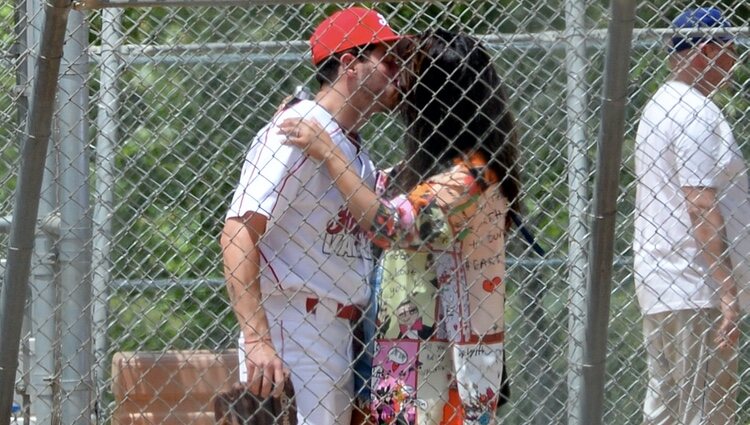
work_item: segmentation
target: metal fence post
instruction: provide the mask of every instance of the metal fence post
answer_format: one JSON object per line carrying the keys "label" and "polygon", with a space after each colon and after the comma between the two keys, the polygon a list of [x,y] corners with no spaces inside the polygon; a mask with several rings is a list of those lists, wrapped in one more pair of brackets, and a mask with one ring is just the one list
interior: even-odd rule
{"label": "metal fence post", "polygon": [[[14,17],[16,41],[14,48],[13,55],[16,59],[16,79],[17,107],[16,114],[18,123],[26,123],[30,90],[28,90],[29,78],[31,74],[30,62],[27,54],[29,46],[34,44],[30,42],[30,34],[28,22],[30,16],[27,9],[29,5],[25,0],[15,0],[14,5]],[[33,385],[31,381],[31,367],[32,361],[31,340],[27,338],[22,340],[21,355],[23,359],[22,366],[22,386],[16,390],[23,396],[22,406],[24,419],[30,410],[31,399],[30,394],[33,390]],[[21,334],[24,336],[33,334],[31,323],[33,318],[31,303],[26,303]],[[19,147],[23,144],[24,133],[22,126],[18,126],[15,134]],[[4,276],[5,270],[5,263],[0,268]]]}
{"label": "metal fence post", "polygon": [[585,249],[589,235],[585,216],[589,203],[587,145],[586,129],[588,109],[586,91],[586,82],[585,3],[579,0],[567,0],[565,4],[567,92],[566,100],[567,110],[567,131],[568,155],[567,170],[569,219],[568,228],[568,256],[569,260],[567,268],[569,284],[568,328],[570,333],[568,344],[568,424],[581,424],[575,405],[580,398],[582,374],[581,368],[583,355],[585,316],[585,285],[587,258]]}
{"label": "metal fence post", "polygon": [[[58,83],[58,74],[62,55],[66,24],[71,2],[67,0],[57,0],[46,3],[43,36],[40,42],[38,63],[35,73],[33,96],[27,130],[28,135],[22,149],[22,159],[18,177],[5,276],[5,285],[0,295],[1,314],[0,321],[0,390],[0,412],[10,412],[13,396],[13,389],[17,367],[22,317],[27,293],[32,250],[47,148],[50,134],[55,95]],[[9,425],[10,415],[0,414],[0,425]]]}
{"label": "metal fence post", "polygon": [[111,269],[112,263],[110,257],[112,238],[112,218],[114,213],[113,196],[115,169],[115,152],[114,147],[118,138],[118,123],[117,116],[119,105],[119,91],[118,80],[120,72],[120,62],[116,50],[122,43],[121,24],[122,9],[104,9],[102,13],[102,33],[100,86],[98,99],[99,103],[97,110],[96,169],[96,178],[94,200],[92,268],[92,291],[96,295],[92,307],[94,354],[96,360],[95,378],[99,410],[103,409],[101,394],[106,391],[107,361],[107,322],[108,312],[107,303],[111,278]]}
{"label": "metal fence post", "polygon": [[91,225],[90,194],[88,181],[89,165],[87,149],[88,125],[88,28],[82,12],[74,11],[69,16],[67,38],[65,45],[58,98],[59,107],[60,153],[60,216],[61,222],[58,255],[60,270],[60,296],[61,366],[59,383],[61,394],[61,424],[89,424],[91,420],[92,387],[91,318]]}
{"label": "metal fence post", "polygon": [[[34,245],[31,269],[30,299],[27,303],[29,326],[34,343],[30,343],[29,380],[30,412],[24,412],[25,424],[33,412],[38,424],[53,423],[55,419],[53,407],[55,396],[53,378],[57,374],[55,356],[50,354],[56,352],[54,346],[57,340],[55,315],[57,302],[57,289],[54,264],[55,260],[53,236],[58,236],[48,232],[37,230]],[[36,48],[40,44],[44,16],[42,4],[34,1],[24,1],[26,28],[25,34],[27,56],[26,65],[28,75],[35,75],[37,52]],[[53,213],[57,204],[57,183],[54,177],[57,173],[57,155],[49,155],[56,148],[49,146],[43,174],[42,184],[40,192],[38,216],[39,220],[43,220]],[[18,122],[26,122],[26,115],[23,120]],[[24,87],[31,83],[27,82]]]}
{"label": "metal fence post", "polygon": [[[54,413],[55,388],[53,379],[58,372],[55,356],[50,354],[56,352],[55,346],[58,342],[56,327],[56,313],[58,303],[55,270],[54,242],[50,233],[38,230],[35,237],[31,277],[31,330],[34,341],[31,368],[31,408],[39,424],[53,423]],[[39,214],[40,219],[52,214],[57,203],[57,185],[53,178],[54,170],[58,169],[56,155],[47,155],[40,197]]]}
{"label": "metal fence post", "polygon": [[624,134],[625,114],[632,33],[635,17],[635,0],[612,0],[611,5],[611,15],[605,68],[600,128],[598,142],[590,256],[589,261],[586,301],[586,330],[583,354],[583,381],[579,415],[582,424],[597,425],[602,423],[606,368],[607,336],[614,251],[614,234],[617,209],[616,201],[619,193],[619,182]]}

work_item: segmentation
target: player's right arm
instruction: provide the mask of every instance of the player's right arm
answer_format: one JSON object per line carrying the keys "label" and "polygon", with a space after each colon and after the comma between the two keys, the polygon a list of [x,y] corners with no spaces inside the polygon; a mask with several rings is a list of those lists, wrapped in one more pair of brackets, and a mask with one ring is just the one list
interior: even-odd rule
{"label": "player's right arm", "polygon": [[250,212],[241,217],[227,218],[221,237],[226,284],[232,307],[239,323],[244,339],[246,358],[248,388],[254,394],[266,397],[273,392],[276,397],[283,391],[284,373],[283,364],[272,343],[267,318],[262,302],[259,278],[260,270],[260,254],[258,248],[258,242],[266,227],[267,218],[260,214]]}
{"label": "player's right arm", "polygon": [[[269,331],[269,324],[262,301],[261,280],[261,239],[270,220],[276,212],[284,209],[283,205],[289,202],[288,196],[296,192],[304,178],[294,174],[305,159],[294,149],[281,144],[281,139],[271,125],[255,137],[246,156],[239,181],[232,199],[221,237],[226,283],[233,309],[239,323],[244,340],[245,362],[247,369],[247,383],[249,391],[257,395],[266,396],[270,393],[282,395],[285,372],[282,361],[274,348]],[[288,192],[282,193],[284,187]]]}

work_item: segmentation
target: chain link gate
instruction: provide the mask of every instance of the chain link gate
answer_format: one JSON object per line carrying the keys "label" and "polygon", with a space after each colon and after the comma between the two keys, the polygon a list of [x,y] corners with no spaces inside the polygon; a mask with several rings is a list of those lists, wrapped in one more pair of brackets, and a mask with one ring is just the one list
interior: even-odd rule
{"label": "chain link gate", "polygon": [[[28,408],[25,420],[43,424],[72,418],[83,424],[89,415],[99,423],[131,423],[112,415],[126,403],[166,412],[190,403],[190,399],[136,400],[146,390],[160,395],[177,370],[160,370],[162,382],[140,382],[150,388],[114,389],[113,362],[133,366],[131,353],[158,353],[151,360],[167,358],[169,350],[222,352],[236,346],[237,326],[224,289],[218,236],[248,143],[296,86],[315,87],[306,41],[318,21],[344,4],[210,5],[197,8],[182,7],[105,9],[71,13],[69,21],[75,29],[67,41],[55,124],[39,216],[45,220],[37,238],[15,400]],[[607,5],[602,2],[474,1],[443,3],[379,3],[374,5],[400,33],[415,33],[431,28],[459,29],[482,38],[491,51],[508,91],[520,130],[525,215],[548,253],[540,258],[516,234],[510,235],[506,332],[512,399],[501,411],[501,423],[577,423],[567,400],[580,396],[579,362],[581,358],[589,213],[606,41]],[[624,162],[617,215],[615,275],[611,301],[604,424],[639,424],[646,380],[640,315],[634,295],[631,252],[634,202],[633,141],[639,110],[666,76],[664,28],[689,2],[640,4],[634,40]],[[0,5],[0,84],[0,142],[0,216],[12,211],[15,172],[41,29],[41,5],[25,1]],[[750,157],[750,106],[748,68],[741,65],[735,75],[735,87],[720,99],[746,159]],[[399,142],[403,129],[393,117],[379,116],[364,128],[363,137],[378,167],[388,167],[403,156]],[[737,50],[740,61],[747,62],[749,7],[740,2],[724,2],[725,13],[738,27]],[[60,410],[63,396],[88,392],[97,400],[94,408],[82,405],[78,414]],[[88,236],[73,246],[57,221],[66,214],[87,218],[73,223]],[[748,423],[748,385],[742,381],[739,393],[740,423]],[[80,275],[65,264],[86,260],[78,256],[90,252],[90,270]],[[747,370],[747,328],[743,325],[740,371]],[[0,223],[4,247],[11,219],[5,216]],[[211,364],[191,363],[189,356],[178,363],[212,371]],[[211,381],[209,372],[196,375],[196,388]],[[71,137],[83,142],[79,151],[64,148]],[[87,361],[79,356],[88,349],[95,354]]]}

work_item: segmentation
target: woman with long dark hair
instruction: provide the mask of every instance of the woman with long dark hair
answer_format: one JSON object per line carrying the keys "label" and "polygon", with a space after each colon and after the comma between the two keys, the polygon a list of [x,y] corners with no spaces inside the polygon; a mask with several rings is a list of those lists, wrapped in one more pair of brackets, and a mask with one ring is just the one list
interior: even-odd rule
{"label": "woman with long dark hair", "polygon": [[406,64],[399,81],[404,94],[400,111],[406,128],[406,159],[388,174],[390,182],[381,179],[379,192],[364,185],[323,130],[316,122],[293,120],[281,124],[288,143],[305,149],[307,156],[322,162],[335,181],[352,214],[377,245],[384,249],[380,265],[382,276],[378,293],[377,337],[373,365],[371,410],[376,423],[492,424],[502,384],[504,362],[505,238],[509,223],[509,211],[518,207],[520,190],[516,129],[502,85],[490,55],[477,39],[464,35],[439,30],[412,39],[400,53]]}

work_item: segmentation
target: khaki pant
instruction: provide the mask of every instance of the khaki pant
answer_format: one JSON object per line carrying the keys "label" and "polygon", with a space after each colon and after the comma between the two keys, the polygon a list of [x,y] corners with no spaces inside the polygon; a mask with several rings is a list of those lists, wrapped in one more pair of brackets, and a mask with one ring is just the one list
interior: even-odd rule
{"label": "khaki pant", "polygon": [[715,334],[714,330],[720,324],[721,316],[717,309],[684,310],[644,316],[643,325],[649,378],[644,405],[644,425],[725,425],[736,423],[736,406],[738,357],[736,348],[718,350],[714,341]]}

